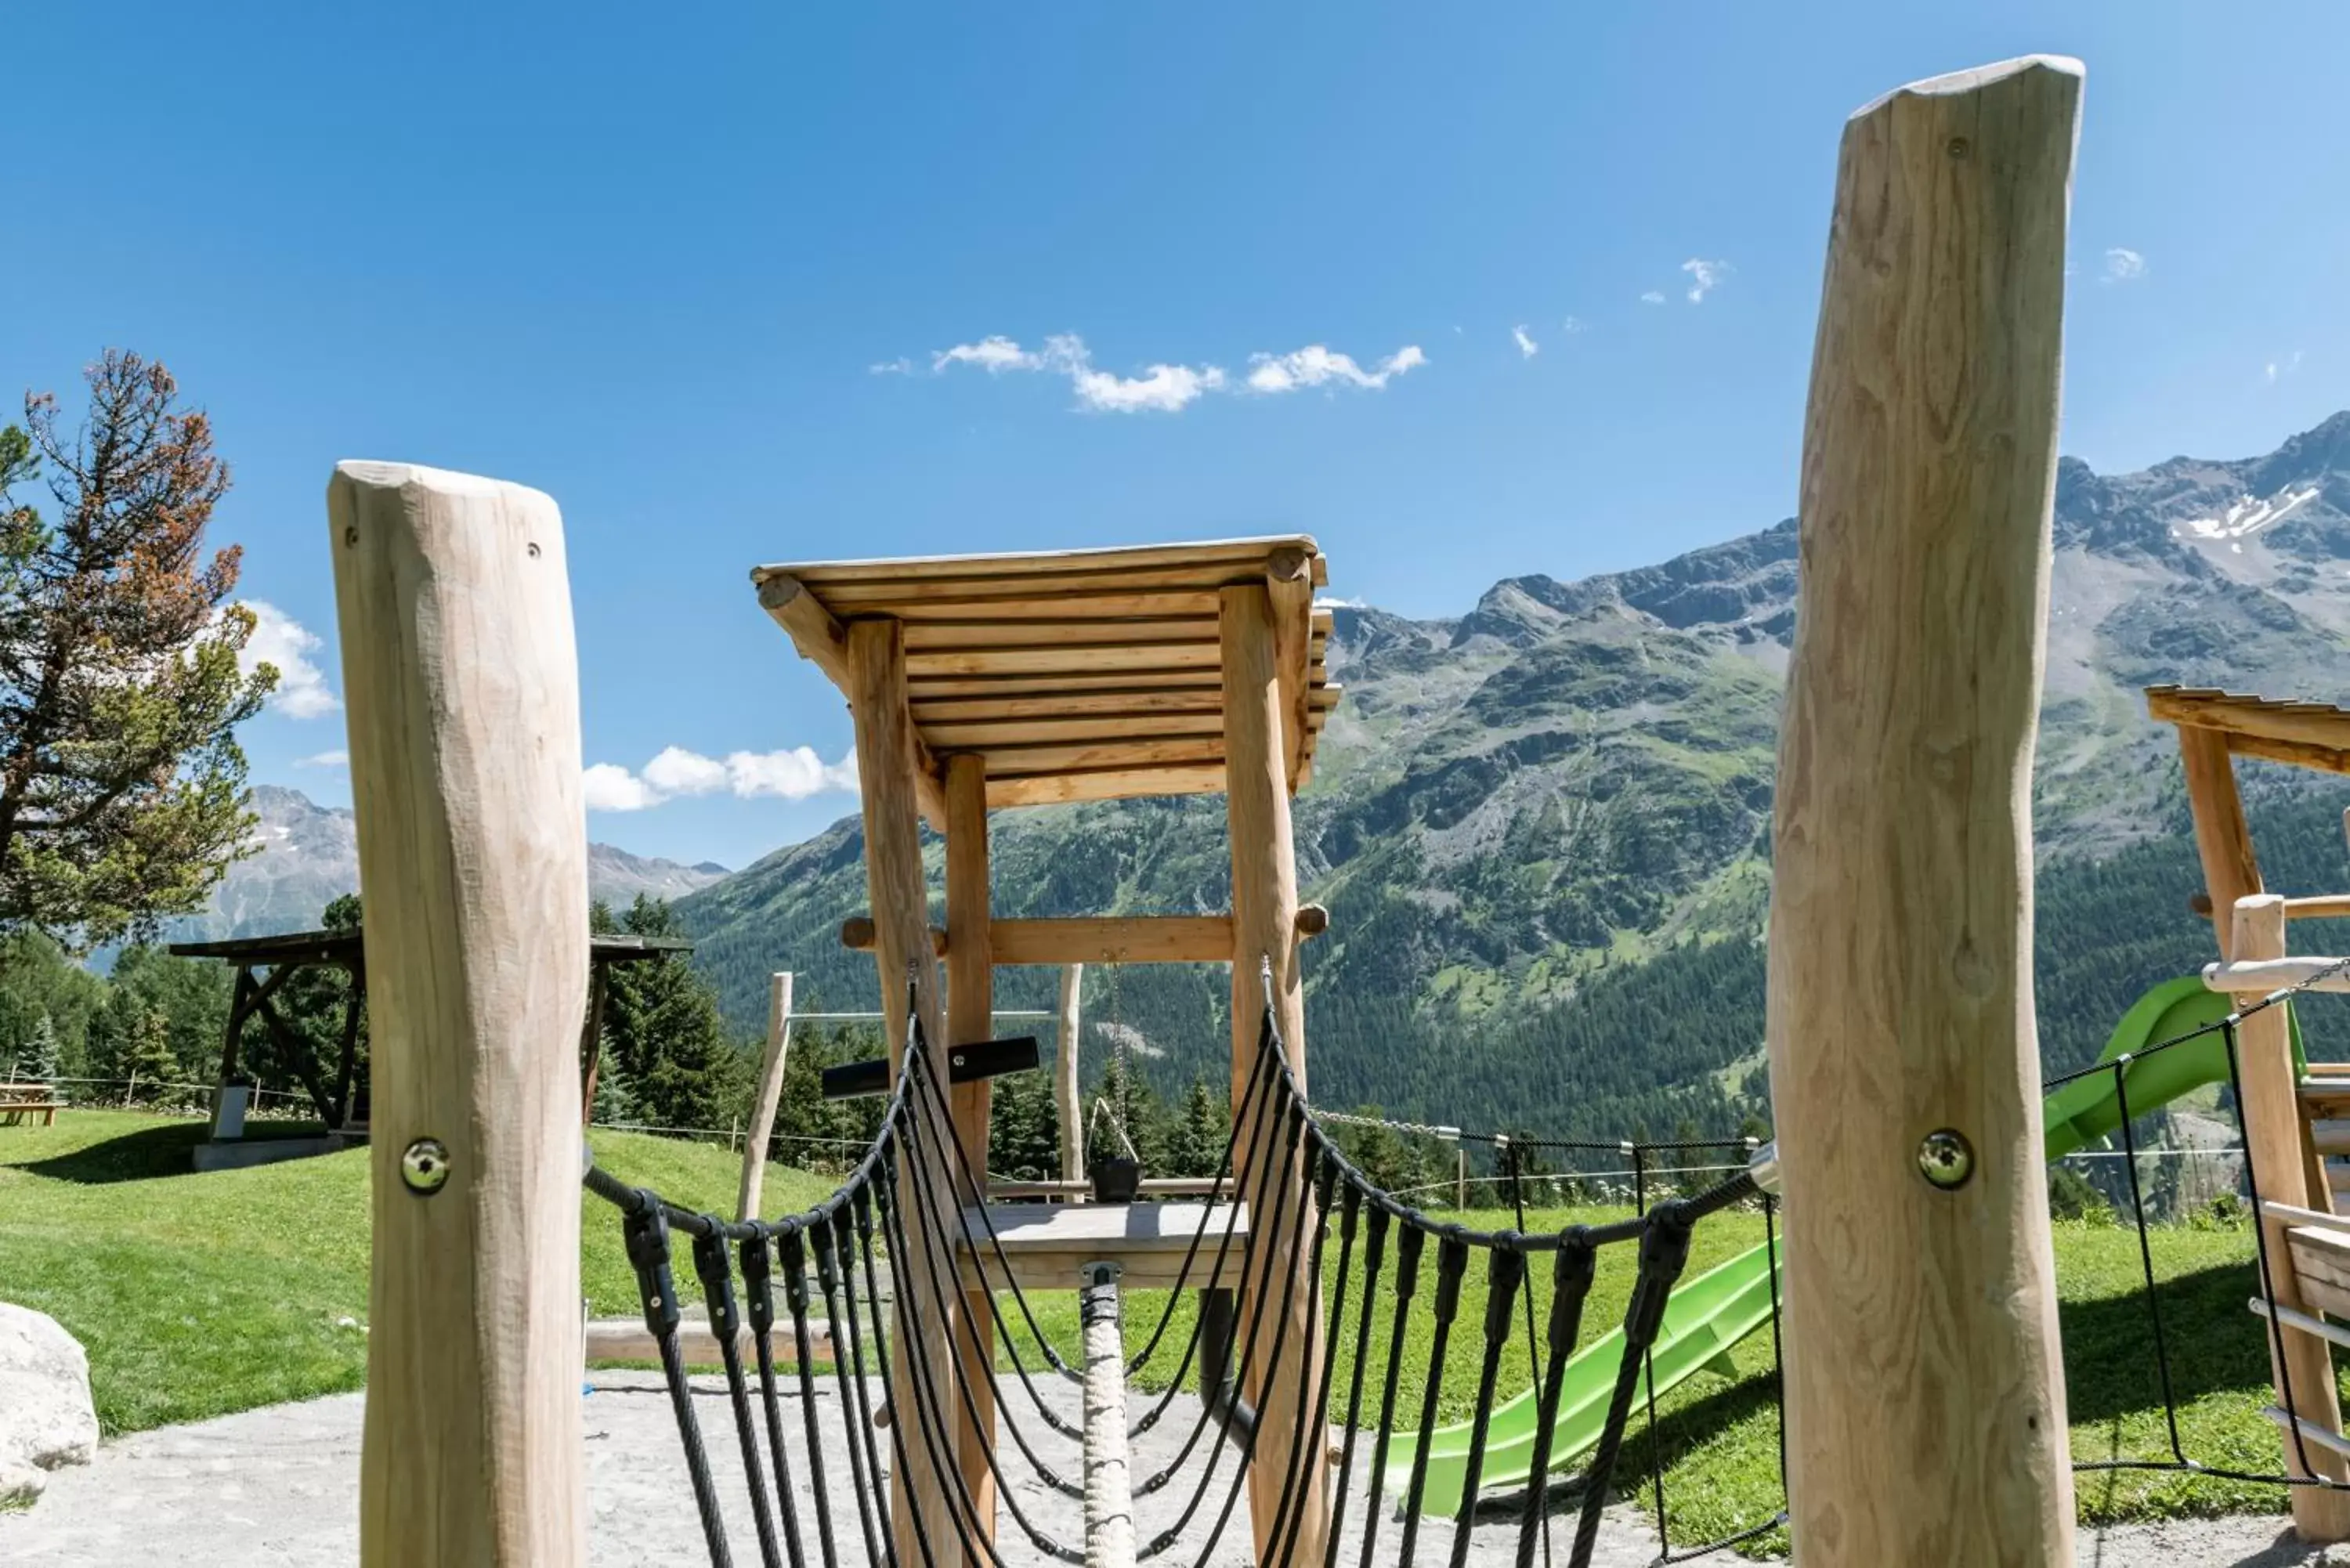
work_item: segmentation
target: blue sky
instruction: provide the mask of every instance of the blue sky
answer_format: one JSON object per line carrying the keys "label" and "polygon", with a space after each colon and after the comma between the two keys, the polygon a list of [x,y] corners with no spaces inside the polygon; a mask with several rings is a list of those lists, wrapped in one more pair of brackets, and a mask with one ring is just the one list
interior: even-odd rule
{"label": "blue sky", "polygon": [[339,457],[420,461],[537,484],[563,504],[575,577],[588,760],[600,763],[593,834],[642,852],[740,865],[854,808],[832,768],[849,743],[839,701],[756,608],[745,573],[754,562],[1312,531],[1333,557],[1332,592],[1420,615],[1459,612],[1500,576],[1622,568],[1768,524],[1791,511],[1834,160],[1845,116],[1901,81],[2034,50],[2079,55],[2089,71],[2074,214],[2064,447],[2103,468],[2261,452],[2350,402],[2350,154],[2333,109],[2350,15],[2338,5],[1515,5],[537,6],[473,3],[390,6],[49,5],[12,16],[0,389],[72,388],[81,365],[111,344],[162,358],[209,410],[238,480],[216,526],[246,547],[245,594],[272,607],[272,645],[316,668],[244,734],[255,776],[343,803],[340,718],[322,487]]}

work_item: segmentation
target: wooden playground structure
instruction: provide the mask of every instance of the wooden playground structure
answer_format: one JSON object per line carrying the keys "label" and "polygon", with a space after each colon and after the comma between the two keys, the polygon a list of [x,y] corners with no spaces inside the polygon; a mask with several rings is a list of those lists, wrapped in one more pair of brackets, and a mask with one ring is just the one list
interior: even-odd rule
{"label": "wooden playground structure", "polygon": [[[1769,942],[1769,1050],[1784,1197],[1789,1529],[1812,1568],[2071,1563],[2074,1513],[2046,1195],[2032,967],[2030,778],[2045,642],[2066,226],[2082,72],[2075,62],[2035,57],[1910,85],[1857,111],[1844,130],[1804,445],[1799,619],[1782,740]],[[361,1540],[369,1564],[571,1564],[585,1561],[578,1389],[580,1089],[573,1050],[588,981],[577,683],[560,516],[541,493],[423,468],[346,462],[328,489],[376,1021],[374,1263]],[[896,1041],[910,1000],[934,1056],[987,1037],[996,963],[1229,962],[1237,1107],[1264,981],[1301,1090],[1305,1043],[1291,808],[1333,701],[1313,599],[1326,565],[1300,535],[1195,545],[761,567],[759,602],[848,700],[860,776],[873,954]],[[1223,794],[1232,867],[1228,912],[1013,922],[994,919],[988,896],[988,812],[1137,794]],[[1036,1283],[1076,1288],[1079,1262],[1155,1268],[1139,1210],[1104,1205],[1036,1210],[1014,1230]],[[951,1539],[951,1484],[992,1505],[988,1411],[954,1430],[947,1474],[918,1446],[889,1490],[897,1538]],[[2282,958],[2282,915],[2240,842],[2211,877],[2230,986]],[[983,1298],[899,1340],[895,1408],[917,1407],[904,1379],[992,1356]],[[1244,1373],[1261,1431],[1297,1443],[1321,1324],[1299,1304],[1305,1378]],[[964,1213],[991,1196],[937,1158],[907,1161],[899,1180],[938,1213]],[[954,1141],[984,1171],[986,1085],[953,1084]],[[1324,1469],[1307,1465],[1295,1561],[1323,1562]],[[2265,1137],[2302,1137],[2294,1085],[2246,1108]],[[944,835],[944,931],[933,933],[922,823]],[[2245,1059],[2284,1063],[2282,1012],[2245,1024]],[[1278,1479],[1251,1463],[1247,1492],[1263,1560]],[[2340,1494],[2299,1489],[2295,1517],[2320,1534]],[[2213,726],[2197,723],[2189,756],[2210,789]],[[912,1280],[951,1301],[966,1281]],[[1087,1563],[1126,1560],[1089,1535]]]}

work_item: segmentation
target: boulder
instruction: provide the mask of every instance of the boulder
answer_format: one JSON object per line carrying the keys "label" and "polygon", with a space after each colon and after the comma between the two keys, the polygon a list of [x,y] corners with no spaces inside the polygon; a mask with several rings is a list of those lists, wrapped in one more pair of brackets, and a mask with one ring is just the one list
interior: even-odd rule
{"label": "boulder", "polygon": [[30,1501],[45,1489],[50,1472],[65,1465],[89,1463],[100,1435],[89,1386],[87,1357],[81,1345],[50,1316],[28,1308],[0,1303],[0,1503]]}

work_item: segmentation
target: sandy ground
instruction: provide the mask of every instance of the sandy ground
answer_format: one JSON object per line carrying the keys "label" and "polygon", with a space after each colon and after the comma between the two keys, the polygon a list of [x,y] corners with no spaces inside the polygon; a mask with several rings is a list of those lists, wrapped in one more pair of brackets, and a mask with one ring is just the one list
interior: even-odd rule
{"label": "sandy ground", "polygon": [[[105,1446],[94,1466],[61,1473],[31,1511],[0,1516],[0,1562],[26,1568],[95,1568],[168,1552],[178,1568],[326,1568],[357,1560],[356,1498],[363,1397],[354,1395],[255,1410],[216,1420],[144,1433]],[[603,1568],[706,1560],[668,1399],[651,1375],[598,1373],[586,1407],[591,1564]],[[2082,1538],[2081,1568],[2350,1568],[2350,1550],[2312,1551],[2293,1544],[2282,1519],[2243,1518],[2119,1529]],[[735,1434],[722,1384],[697,1379],[697,1400],[739,1563],[759,1562]],[[1629,1508],[1610,1511],[1596,1568],[1635,1568],[1654,1557],[1655,1535]],[[1029,1478],[1013,1494],[1039,1530],[1067,1545],[1079,1544],[1078,1505]],[[1190,1429],[1195,1407],[1186,1399],[1134,1445],[1138,1476],[1162,1467]],[[848,1495],[837,1392],[827,1386],[816,1403],[836,1505]],[[1232,1461],[1225,1456],[1199,1519],[1163,1561],[1191,1563],[1225,1495]],[[804,1530],[812,1524],[803,1407],[795,1397],[784,1410]],[[1043,1428],[1032,1410],[1024,1423],[1044,1460],[1074,1482],[1082,1477],[1076,1444]],[[1468,1561],[1482,1566],[1513,1561],[1515,1526],[1500,1519],[1475,1531]],[[1137,1503],[1144,1543],[1179,1514],[1190,1487],[1173,1486]],[[1241,1568],[1247,1559],[1244,1498],[1211,1561]],[[845,1565],[867,1562],[855,1516],[836,1511],[832,1532]],[[1442,1563],[1452,1542],[1450,1525],[1430,1519],[1419,1533],[1417,1561]],[[1006,1563],[1043,1562],[1007,1516],[1002,1528]],[[1401,1530],[1389,1509],[1380,1523],[1379,1563],[1397,1563]],[[1055,1381],[1044,1389],[1055,1408],[1075,1423],[1076,1389]],[[1573,1516],[1560,1516],[1554,1539],[1556,1560],[1565,1563]],[[1193,1476],[1211,1443],[1204,1440],[1183,1473]],[[1361,1527],[1358,1501],[1348,1538]]]}

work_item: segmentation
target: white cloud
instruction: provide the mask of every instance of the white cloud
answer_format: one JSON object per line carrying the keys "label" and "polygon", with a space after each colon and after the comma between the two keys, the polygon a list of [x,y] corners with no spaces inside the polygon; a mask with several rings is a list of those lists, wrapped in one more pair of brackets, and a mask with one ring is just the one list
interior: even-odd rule
{"label": "white cloud", "polygon": [[2125,247],[2112,247],[2104,252],[2104,270],[2099,281],[2103,284],[2128,283],[2142,278],[2147,273],[2147,263],[2142,254]]}
{"label": "white cloud", "polygon": [[1642,303],[1653,306],[1660,306],[1666,303],[1666,296],[1661,291],[1650,290],[1640,294],[1639,298]]}
{"label": "white cloud", "polygon": [[662,750],[645,764],[641,774],[646,784],[665,795],[708,794],[726,786],[730,775],[724,763],[672,745]]}
{"label": "white cloud", "polygon": [[868,365],[868,373],[876,375],[898,374],[904,375],[912,373],[914,367],[913,362],[908,357],[900,356],[893,359]]}
{"label": "white cloud", "polygon": [[1394,377],[1427,364],[1427,357],[1417,345],[1407,345],[1367,371],[1354,358],[1317,344],[1286,354],[1254,353],[1244,384],[1236,385],[1221,366],[1150,363],[1139,375],[1126,376],[1096,368],[1085,340],[1076,333],[1048,337],[1041,349],[1032,350],[1000,334],[931,354],[934,374],[958,364],[976,365],[995,375],[1008,371],[1049,372],[1067,377],[1082,410],[1103,412],[1177,412],[1211,393],[1244,389],[1267,395],[1335,383],[1378,390]]}
{"label": "white cloud", "polygon": [[1733,268],[1727,261],[1692,258],[1682,263],[1680,270],[1689,275],[1692,281],[1686,296],[1690,304],[1700,304],[1709,293],[1715,289]]}
{"label": "white cloud", "polygon": [[2264,367],[2264,379],[2272,385],[2297,371],[2304,358],[2303,350],[2295,350],[2290,356],[2281,359],[2269,361]]}
{"label": "white cloud", "polygon": [[1336,382],[1372,390],[1383,389],[1391,379],[1428,364],[1427,357],[1418,345],[1407,345],[1378,363],[1377,369],[1367,371],[1350,356],[1316,344],[1283,355],[1258,353],[1252,356],[1247,388],[1260,394],[1279,394]]}
{"label": "white cloud", "polygon": [[340,768],[348,766],[348,757],[347,751],[336,749],[296,759],[294,765],[299,767]]}
{"label": "white cloud", "polygon": [[1530,359],[1539,352],[1539,345],[1529,334],[1524,325],[1521,324],[1512,327],[1512,337],[1523,359]]}
{"label": "white cloud", "polygon": [[1575,316],[1570,315],[1562,319],[1561,327],[1564,332],[1571,336],[1581,334],[1586,330],[1587,324]]}
{"label": "white cloud", "polygon": [[993,375],[1009,370],[1034,370],[1043,368],[1044,361],[1039,356],[1023,350],[1015,341],[1000,335],[993,335],[974,344],[959,345],[932,354],[933,373],[941,372],[951,364],[968,363],[985,369]]}
{"label": "white cloud", "polygon": [[1357,609],[1368,607],[1368,600],[1360,598],[1351,598],[1329,595],[1318,595],[1312,600],[1312,607],[1318,609],[1325,608],[1353,608]]}
{"label": "white cloud", "polygon": [[273,605],[257,599],[245,601],[245,607],[255,617],[255,626],[240,656],[240,669],[248,673],[264,661],[277,670],[278,682],[267,703],[288,717],[298,720],[317,718],[340,709],[341,703],[328,687],[325,674],[309,656],[324,645],[323,639]]}
{"label": "white cloud", "polygon": [[1194,367],[1157,363],[1149,366],[1141,377],[1127,378],[1093,369],[1086,343],[1075,334],[1048,337],[1042,358],[1045,366],[1068,375],[1082,406],[1091,410],[1115,412],[1178,411],[1207,392],[1223,389],[1225,372],[1216,366]]}
{"label": "white cloud", "polygon": [[588,766],[583,773],[583,793],[587,809],[591,811],[628,812],[644,809],[660,803],[663,797],[626,769],[614,764],[598,763]]}
{"label": "white cloud", "polygon": [[674,746],[663,748],[636,774],[618,764],[599,763],[586,768],[582,780],[589,810],[620,812],[648,809],[676,798],[730,793],[739,798],[772,797],[795,801],[830,791],[854,792],[858,785],[853,751],[835,763],[826,763],[813,748],[803,745],[767,753],[737,751],[720,760]]}

